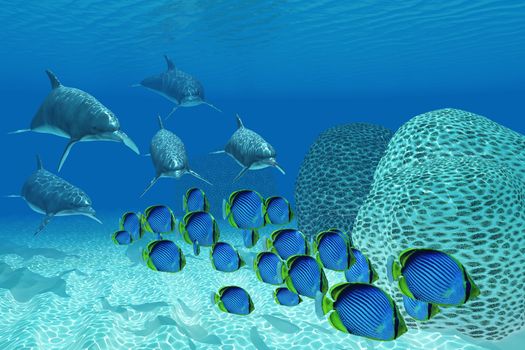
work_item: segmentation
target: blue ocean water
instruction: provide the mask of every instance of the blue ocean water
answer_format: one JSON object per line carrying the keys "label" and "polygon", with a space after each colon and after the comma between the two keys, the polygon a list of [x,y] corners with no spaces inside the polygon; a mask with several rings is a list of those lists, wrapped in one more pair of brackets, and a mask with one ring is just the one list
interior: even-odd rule
{"label": "blue ocean water", "polygon": [[[357,121],[382,125],[394,131],[417,114],[447,107],[462,109],[484,116],[519,133],[525,134],[522,112],[525,93],[525,3],[518,1],[405,1],[391,2],[318,0],[314,1],[71,1],[60,0],[3,3],[0,9],[2,54],[0,59],[2,115],[0,143],[3,154],[0,194],[19,194],[24,181],[35,169],[35,155],[40,154],[45,168],[55,173],[67,139],[34,133],[7,135],[10,131],[26,128],[51,87],[44,69],[52,69],[64,85],[88,91],[117,115],[124,131],[135,141],[142,154],[149,153],[149,140],[158,129],[157,115],[167,116],[174,103],[144,88],[131,86],[148,76],[165,71],[164,53],[170,56],[177,67],[197,77],[204,86],[207,100],[222,110],[222,114],[205,105],[178,109],[164,125],[183,139],[191,162],[223,147],[236,128],[235,113],[239,113],[245,125],[259,133],[277,149],[277,159],[287,175],[270,168],[249,176],[253,183],[271,175],[276,184],[275,191],[294,203],[294,185],[305,154],[318,135],[329,127]],[[19,199],[0,199],[0,234],[5,244],[0,260],[12,269],[26,268],[49,278],[71,268],[80,271],[68,276],[66,289],[72,302],[63,302],[58,294],[38,294],[33,301],[14,300],[8,289],[0,286],[0,313],[8,320],[0,325],[0,349],[134,348],[193,348],[184,339],[189,338],[197,348],[246,349],[263,347],[249,327],[241,328],[243,322],[218,314],[208,315],[208,292],[197,280],[205,278],[218,288],[231,277],[215,276],[208,264],[198,260],[186,273],[184,295],[177,291],[177,284],[135,266],[130,273],[125,255],[108,238],[122,211],[142,209],[157,202],[172,205],[177,216],[182,214],[180,194],[190,185],[203,185],[197,180],[161,179],[143,198],[139,196],[155,174],[150,158],[138,156],[119,143],[87,142],[75,145],[59,175],[89,193],[103,226],[83,217],[55,218],[41,235],[32,237],[42,218]],[[360,338],[325,334],[298,322],[297,318],[312,317],[308,322],[318,322],[306,311],[286,311],[287,320],[298,325],[314,348],[475,348],[475,343],[436,334],[410,335],[411,342],[396,345],[360,343]],[[171,306],[163,310],[178,322],[193,325],[174,331],[167,321],[121,305],[164,302],[170,305],[180,298],[204,314],[174,317]],[[272,349],[304,349],[310,344],[294,340],[297,334],[277,331],[258,317],[249,321]],[[271,288],[264,287],[254,298],[260,313],[283,312],[272,305]],[[58,250],[81,258],[39,256],[22,258],[25,247]],[[205,341],[201,327],[221,338],[222,345]],[[259,287],[257,279],[242,270],[239,280]],[[195,171],[214,174],[202,160],[196,163]],[[144,293],[144,281],[158,285],[153,292]],[[225,224],[225,237],[241,240]],[[232,159],[223,157],[225,167],[238,167]],[[43,307],[48,297],[57,308]],[[56,310],[67,310],[64,315],[54,317]],[[74,325],[78,316],[86,326]],[[195,298],[191,298],[188,288],[195,288]],[[76,333],[73,344],[65,339]],[[183,249],[191,256],[191,246]]]}

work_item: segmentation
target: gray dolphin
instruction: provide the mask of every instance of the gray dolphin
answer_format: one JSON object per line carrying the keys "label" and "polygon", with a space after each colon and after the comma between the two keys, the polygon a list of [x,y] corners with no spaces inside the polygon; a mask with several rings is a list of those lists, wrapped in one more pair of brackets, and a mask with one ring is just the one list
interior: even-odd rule
{"label": "gray dolphin", "polygon": [[238,162],[243,168],[233,181],[234,183],[249,170],[255,170],[265,168],[270,166],[278,169],[283,175],[285,172],[279,165],[276,160],[276,152],[274,148],[257,133],[245,127],[239,115],[236,115],[238,128],[233,134],[226,145],[224,150],[213,152],[215,154],[222,153],[226,153]]}
{"label": "gray dolphin", "polygon": [[167,69],[165,72],[155,75],[146,78],[133,86],[143,86],[163,96],[176,104],[166,118],[167,119],[173,114],[178,107],[190,107],[202,104],[205,104],[222,113],[220,109],[205,101],[204,89],[201,83],[194,77],[187,73],[177,69],[171,59],[166,55],[164,55],[167,65]]}
{"label": "gray dolphin", "polygon": [[100,223],[102,222],[95,216],[95,211],[92,207],[92,203],[90,198],[85,192],[59,177],[44,169],[40,157],[37,155],[37,170],[27,179],[22,188],[21,195],[12,195],[8,197],[21,197],[26,201],[30,208],[37,212],[46,215],[35,233],[35,235],[42,231],[54,216],[83,215],[88,217]]}
{"label": "gray dolphin", "polygon": [[52,134],[70,139],[62,155],[58,169],[60,171],[73,145],[80,141],[111,141],[122,142],[139,155],[139,150],[135,144],[120,128],[119,121],[112,112],[91,95],[79,89],[63,86],[55,75],[49,70],[45,70],[50,80],[52,89],[40,107],[33,119],[29,129],[18,130],[11,133],[18,133],[31,131]]}
{"label": "gray dolphin", "polygon": [[162,177],[179,178],[185,174],[189,174],[211,185],[211,183],[192,170],[190,169],[185,147],[182,141],[178,136],[164,128],[161,117],[158,115],[158,120],[160,129],[152,138],[150,146],[150,153],[156,174],[148,186],[141,195],[141,197]]}

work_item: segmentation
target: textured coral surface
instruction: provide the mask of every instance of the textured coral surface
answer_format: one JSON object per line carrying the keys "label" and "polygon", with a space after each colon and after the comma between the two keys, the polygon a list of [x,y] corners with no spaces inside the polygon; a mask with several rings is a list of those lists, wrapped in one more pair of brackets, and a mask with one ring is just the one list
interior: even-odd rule
{"label": "textured coral surface", "polygon": [[525,295],[524,285],[525,255],[525,153],[525,137],[478,115],[454,109],[444,109],[423,114],[413,118],[396,132],[377,168],[370,193],[357,215],[352,236],[356,244],[376,263],[380,278],[378,284],[392,293],[398,304],[402,304],[397,286],[387,282],[385,263],[389,255],[398,256],[401,251],[410,247],[426,247],[440,249],[452,254],[463,263],[482,293],[478,298],[460,307],[442,308],[442,312],[432,320],[418,325],[423,328],[454,329],[465,335],[486,340],[498,340],[520,329],[524,325]]}

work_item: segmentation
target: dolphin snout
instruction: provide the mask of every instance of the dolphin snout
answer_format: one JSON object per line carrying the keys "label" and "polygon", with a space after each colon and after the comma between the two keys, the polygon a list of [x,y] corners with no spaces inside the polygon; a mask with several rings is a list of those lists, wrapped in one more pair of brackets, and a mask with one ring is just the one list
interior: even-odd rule
{"label": "dolphin snout", "polygon": [[122,142],[129,148],[137,154],[140,154],[138,147],[136,145],[130,137],[122,131],[118,130],[113,133],[113,135],[115,140],[118,141]]}

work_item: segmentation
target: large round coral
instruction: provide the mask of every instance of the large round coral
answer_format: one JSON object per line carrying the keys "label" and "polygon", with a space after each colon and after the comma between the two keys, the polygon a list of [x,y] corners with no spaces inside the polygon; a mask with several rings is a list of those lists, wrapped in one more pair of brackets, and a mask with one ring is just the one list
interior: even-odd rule
{"label": "large round coral", "polygon": [[499,340],[523,327],[525,312],[525,191],[524,164],[525,137],[478,115],[453,109],[446,109],[423,114],[412,119],[395,134],[378,166],[370,193],[357,215],[352,236],[356,245],[377,265],[380,276],[379,285],[389,290],[401,305],[401,296],[396,285],[387,282],[385,265],[389,256],[398,256],[404,249],[412,247],[425,247],[443,250],[450,253],[463,263],[475,282],[481,288],[481,296],[460,307],[446,308],[435,318],[419,325],[424,328],[452,329],[469,336],[486,340]]}
{"label": "large round coral", "polygon": [[350,232],[357,212],[367,195],[373,178],[374,171],[392,135],[391,131],[383,127],[365,123],[354,123],[345,125],[333,127],[323,132],[311,147],[302,164],[296,183],[295,193],[296,213],[299,229],[308,236],[314,235],[318,232],[332,227],[336,227],[346,232]]}

